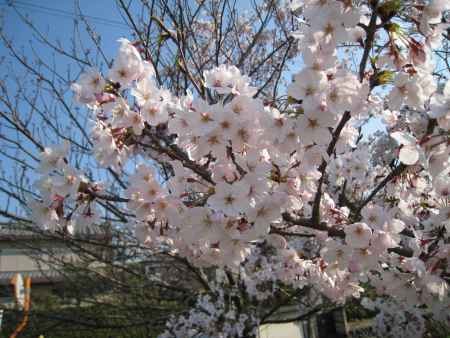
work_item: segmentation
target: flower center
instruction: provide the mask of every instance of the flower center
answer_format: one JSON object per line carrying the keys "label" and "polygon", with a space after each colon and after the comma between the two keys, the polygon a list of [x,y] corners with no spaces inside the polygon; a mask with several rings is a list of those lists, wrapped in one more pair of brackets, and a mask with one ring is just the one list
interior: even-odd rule
{"label": "flower center", "polygon": [[220,124],[220,126],[224,129],[229,129],[231,125],[230,122],[225,120],[226,121],[222,121]]}
{"label": "flower center", "polygon": [[308,86],[305,91],[305,95],[308,96],[314,95],[315,91],[315,88],[312,86]]}
{"label": "flower center", "polygon": [[141,120],[140,116],[136,114],[136,115],[133,116],[133,123],[137,124],[141,122]]}
{"label": "flower center", "polygon": [[335,88],[329,95],[329,97],[330,101],[335,102],[337,101],[338,97],[337,91]]}
{"label": "flower center", "polygon": [[242,128],[238,130],[238,133],[237,133],[240,138],[244,141],[248,141],[249,137],[249,135],[247,131],[248,130],[246,130]]}
{"label": "flower center", "polygon": [[152,107],[148,109],[148,114],[151,116],[156,116],[156,115],[158,111],[158,109],[156,107]]}
{"label": "flower center", "polygon": [[325,34],[327,35],[331,35],[334,31],[334,27],[329,23],[328,22],[324,29]]}
{"label": "flower center", "polygon": [[233,204],[234,200],[235,202],[235,198],[231,195],[227,195],[229,196],[226,196],[224,200],[226,205],[230,205]]}
{"label": "flower center", "polygon": [[94,76],[96,77],[92,78],[91,83],[91,85],[96,86],[100,83],[100,79],[99,76]]}
{"label": "flower center", "polygon": [[212,120],[208,113],[201,113],[201,122],[205,123],[209,123],[211,120],[212,122]]}
{"label": "flower center", "polygon": [[240,114],[242,111],[242,107],[239,105],[237,104],[233,106],[232,111],[237,114]]}
{"label": "flower center", "polygon": [[202,220],[204,225],[210,227],[214,224],[213,223],[210,217],[208,216],[207,216],[202,219],[204,220]]}
{"label": "flower center", "polygon": [[66,178],[67,183],[70,184],[74,184],[76,181],[76,176],[70,175],[69,174]]}
{"label": "flower center", "polygon": [[125,69],[121,69],[117,71],[119,72],[118,73],[119,77],[124,78],[128,77],[127,76],[127,71]]}
{"label": "flower center", "polygon": [[208,142],[211,146],[212,145],[220,144],[218,137],[215,135],[212,136],[208,138]]}
{"label": "flower center", "polygon": [[364,233],[364,231],[362,227],[358,226],[355,231],[355,234],[358,236],[362,236]]}
{"label": "flower center", "polygon": [[262,217],[266,216],[268,212],[266,208],[265,207],[261,207],[263,208],[258,209],[257,213],[257,217]]}
{"label": "flower center", "polygon": [[313,129],[317,128],[319,125],[316,119],[308,119],[308,126]]}

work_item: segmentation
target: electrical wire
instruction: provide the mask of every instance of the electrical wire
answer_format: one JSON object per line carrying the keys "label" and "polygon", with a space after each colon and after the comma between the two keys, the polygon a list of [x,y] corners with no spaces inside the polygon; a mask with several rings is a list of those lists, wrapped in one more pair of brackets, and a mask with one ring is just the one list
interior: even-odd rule
{"label": "electrical wire", "polygon": [[8,1],[5,3],[1,3],[0,6],[13,6],[17,8],[30,10],[45,14],[54,16],[58,17],[62,17],[72,19],[76,19],[82,17],[86,18],[93,22],[100,24],[118,28],[128,28],[128,26],[122,22],[103,18],[95,16],[81,14],[79,15],[75,13],[59,9],[55,9],[39,5],[29,3],[24,1],[15,0],[13,1]]}

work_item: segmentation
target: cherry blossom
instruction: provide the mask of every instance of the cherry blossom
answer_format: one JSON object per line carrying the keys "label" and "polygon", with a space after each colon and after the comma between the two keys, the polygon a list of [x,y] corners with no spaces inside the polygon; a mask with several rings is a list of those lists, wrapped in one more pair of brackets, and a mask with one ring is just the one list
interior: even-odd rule
{"label": "cherry blossom", "polygon": [[132,80],[136,80],[140,77],[144,70],[144,66],[141,57],[139,53],[129,40],[122,38],[118,40],[121,44],[117,56],[111,69],[109,73],[109,77],[112,81],[117,82],[124,86],[128,86]]}
{"label": "cherry blossom", "polygon": [[294,82],[289,86],[288,90],[288,94],[295,99],[302,100],[304,105],[305,109],[311,109],[312,107],[317,105],[322,94],[326,87],[326,76],[324,72],[318,72],[307,68],[296,74],[294,78]]}
{"label": "cherry blossom", "polygon": [[48,203],[41,202],[37,201],[30,201],[30,207],[32,211],[32,216],[37,226],[41,227],[47,230],[55,230],[58,225],[59,218],[55,209],[52,205],[48,205]]}
{"label": "cherry blossom", "polygon": [[77,83],[73,83],[71,87],[75,94],[75,100],[80,103],[84,104],[88,104],[92,103],[96,101],[96,94],[99,94],[103,92],[106,82],[100,73],[95,69],[91,68],[82,73]]}
{"label": "cherry blossom", "polygon": [[390,109],[399,110],[402,104],[406,104],[412,108],[416,108],[420,109],[423,104],[425,100],[425,96],[423,94],[423,88],[419,86],[417,79],[404,72],[400,72],[396,77],[394,82],[394,86],[389,94],[388,99]]}
{"label": "cherry blossom", "polygon": [[59,168],[63,168],[65,164],[65,157],[67,156],[69,149],[69,144],[65,142],[62,146],[50,147],[45,148],[41,154],[42,158],[38,169],[41,174],[46,174],[54,170]]}
{"label": "cherry blossom", "polygon": [[398,132],[391,133],[391,137],[395,139],[401,146],[399,154],[399,160],[403,163],[409,165],[413,165],[418,162],[421,156],[423,162],[423,152],[418,143],[416,139],[412,136],[406,133]]}
{"label": "cherry blossom", "polygon": [[243,182],[232,184],[225,183],[220,181],[215,188],[215,193],[208,200],[208,204],[213,208],[218,211],[220,211],[229,216],[238,216],[246,207],[245,201],[247,198],[248,190],[248,186]]}
{"label": "cherry blossom", "polygon": [[[96,70],[88,68],[72,86],[75,99],[92,111],[91,150],[99,165],[125,179],[122,187],[116,190],[88,180],[89,174],[70,163],[68,145],[42,148],[38,170],[41,176],[33,186],[41,198],[30,198],[29,206],[37,227],[46,231],[66,231],[73,234],[97,231],[104,218],[102,204],[116,203],[136,241],[151,252],[164,252],[182,258],[193,270],[199,268],[200,282],[208,283],[192,310],[169,320],[167,330],[161,337],[206,335],[222,337],[251,335],[264,316],[262,301],[269,303],[287,286],[295,291],[307,289],[319,299],[342,305],[351,297],[359,297],[370,287],[377,292],[377,301],[364,300],[366,306],[379,309],[375,324],[379,335],[390,337],[419,337],[424,330],[426,316],[448,323],[449,292],[448,287],[450,215],[449,208],[450,185],[449,108],[450,85],[438,86],[433,74],[435,66],[432,49],[441,44],[439,23],[449,4],[442,0],[411,6],[409,14],[414,20],[405,21],[392,2],[363,2],[307,0],[289,2],[298,20],[299,31],[291,33],[300,61],[292,66],[293,80],[286,84],[286,96],[272,97],[246,74],[245,68],[224,63],[198,74],[191,89],[179,96],[160,85],[149,59],[129,40],[121,39],[118,53],[105,78]],[[363,130],[375,118],[386,129],[367,136]],[[203,267],[212,268],[214,279],[201,276]],[[236,297],[248,307],[237,306]]]}
{"label": "cherry blossom", "polygon": [[372,232],[368,225],[364,223],[356,223],[346,226],[344,230],[346,235],[345,239],[347,244],[354,248],[367,248],[369,245],[372,236]]}
{"label": "cherry blossom", "polygon": [[299,117],[297,127],[297,131],[301,138],[302,142],[306,145],[314,143],[321,145],[328,144],[331,140],[331,134],[328,128],[334,126],[335,123],[334,116],[329,113],[326,108],[321,106],[316,108],[315,110],[307,111],[304,112],[304,115]]}

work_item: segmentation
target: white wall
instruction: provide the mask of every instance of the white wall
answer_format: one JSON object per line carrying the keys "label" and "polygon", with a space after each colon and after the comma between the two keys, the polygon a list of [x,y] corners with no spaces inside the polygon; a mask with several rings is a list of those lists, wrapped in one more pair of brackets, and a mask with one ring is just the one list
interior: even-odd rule
{"label": "white wall", "polygon": [[259,331],[259,338],[304,338],[302,324],[301,322],[293,322],[295,323],[275,324],[268,324],[260,326]]}

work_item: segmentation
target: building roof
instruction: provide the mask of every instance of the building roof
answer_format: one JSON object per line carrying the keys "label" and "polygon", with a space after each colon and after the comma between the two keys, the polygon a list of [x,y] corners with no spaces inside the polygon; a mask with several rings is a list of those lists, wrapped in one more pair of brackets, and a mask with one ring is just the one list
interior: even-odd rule
{"label": "building roof", "polygon": [[32,284],[45,284],[58,282],[63,280],[63,276],[59,272],[55,270],[51,270],[43,271],[36,270],[32,271],[16,271],[0,272],[0,285],[5,286],[10,284],[12,279],[16,273],[20,273],[24,277],[31,277]]}
{"label": "building roof", "polygon": [[[21,240],[41,239],[42,240],[64,240],[64,238],[59,234],[56,236],[48,232],[41,232],[29,230],[22,229],[8,228],[0,228],[0,241]],[[111,235],[102,231],[101,233],[90,234],[80,235],[76,235],[77,238],[80,238],[94,240],[101,240],[110,239]]]}

